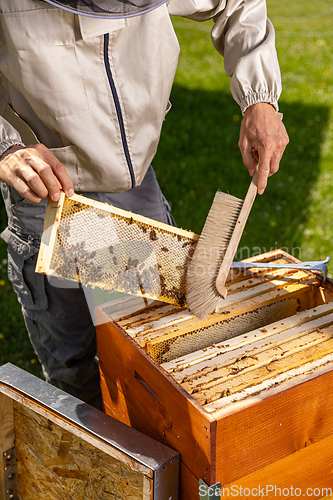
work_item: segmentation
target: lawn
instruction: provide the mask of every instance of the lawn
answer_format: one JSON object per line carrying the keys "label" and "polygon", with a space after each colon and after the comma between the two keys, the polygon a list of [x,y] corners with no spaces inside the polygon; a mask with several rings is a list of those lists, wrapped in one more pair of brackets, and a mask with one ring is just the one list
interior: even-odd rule
{"label": "lawn", "polygon": [[[333,179],[333,10],[331,0],[288,2],[284,0],[268,0],[268,12],[276,30],[276,43],[282,72],[283,86],[280,107],[290,138],[279,172],[269,179],[269,184],[263,196],[257,197],[239,248],[238,257],[243,258],[276,248],[282,248],[303,260],[333,258],[331,239],[333,221],[331,216]],[[215,51],[210,41],[211,22],[200,24],[176,17],[173,21],[180,43],[181,54],[171,98],[172,108],[165,120],[160,145],[153,163],[161,186],[172,207],[173,214],[179,226],[200,233],[216,190],[221,190],[242,198],[246,193],[250,180],[237,146],[241,114],[230,93],[229,79],[224,72],[222,59]],[[40,376],[39,364],[29,343],[18,305],[6,275],[6,246],[0,242],[0,303],[2,322],[0,333],[0,364],[10,361]],[[0,209],[0,228],[6,225],[4,210]]]}

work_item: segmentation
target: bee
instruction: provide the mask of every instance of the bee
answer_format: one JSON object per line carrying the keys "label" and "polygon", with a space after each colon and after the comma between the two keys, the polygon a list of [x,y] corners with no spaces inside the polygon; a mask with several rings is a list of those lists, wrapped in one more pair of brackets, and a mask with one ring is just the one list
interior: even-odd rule
{"label": "bee", "polygon": [[109,246],[109,251],[111,255],[114,253],[114,250],[112,245]]}
{"label": "bee", "polygon": [[180,291],[178,294],[178,298],[179,304],[180,306],[184,306],[184,305],[186,301],[185,294],[182,294]]}
{"label": "bee", "polygon": [[182,241],[182,237],[179,235],[177,235],[177,238],[179,242]]}
{"label": "bee", "polygon": [[149,234],[151,240],[154,241],[156,241],[158,239],[156,233],[156,231],[155,230],[151,230],[150,232],[150,236]]}
{"label": "bee", "polygon": [[133,217],[131,217],[130,220],[130,224],[134,223],[133,222]]}
{"label": "bee", "polygon": [[147,230],[143,225],[142,230],[145,234],[147,231]]}
{"label": "bee", "polygon": [[163,252],[167,252],[170,250],[166,247],[162,247],[161,249]]}
{"label": "bee", "polygon": [[182,248],[184,248],[192,243],[190,241],[186,241],[182,246]]}
{"label": "bee", "polygon": [[74,206],[78,208],[81,208],[82,207],[80,203],[74,203]]}
{"label": "bee", "polygon": [[102,219],[105,218],[105,215],[100,213],[97,213],[97,216]]}
{"label": "bee", "polygon": [[113,261],[114,265],[117,265],[118,263],[117,258],[115,257],[113,257]]}

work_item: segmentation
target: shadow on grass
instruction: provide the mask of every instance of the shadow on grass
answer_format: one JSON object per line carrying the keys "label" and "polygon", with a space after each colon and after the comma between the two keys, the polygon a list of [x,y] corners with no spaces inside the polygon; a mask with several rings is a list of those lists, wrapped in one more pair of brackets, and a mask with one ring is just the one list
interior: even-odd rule
{"label": "shadow on grass", "polygon": [[[239,109],[230,94],[200,90],[190,90],[175,84],[171,98],[173,106],[165,121],[158,151],[153,163],[158,178],[165,195],[171,203],[174,216],[179,226],[200,233],[217,189],[244,199],[250,182],[250,178],[244,165],[237,145],[238,141],[241,116]],[[309,199],[318,175],[321,143],[329,115],[329,109],[324,106],[310,106],[300,102],[290,104],[282,101],[279,106],[284,115],[284,122],[291,139],[281,163],[279,172],[269,178],[268,187],[263,195],[257,197],[249,218],[236,258],[244,258],[277,248],[282,248],[302,260],[302,251],[298,246],[302,233],[306,227]]]}

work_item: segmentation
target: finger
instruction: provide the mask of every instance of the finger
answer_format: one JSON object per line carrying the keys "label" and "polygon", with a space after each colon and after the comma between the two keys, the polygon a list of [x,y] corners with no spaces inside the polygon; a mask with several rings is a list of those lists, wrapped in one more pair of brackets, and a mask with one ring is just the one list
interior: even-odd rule
{"label": "finger", "polygon": [[253,154],[253,149],[248,141],[239,141],[239,147],[241,152],[244,165],[246,166],[248,170],[250,175],[253,176],[254,173],[256,168],[256,163],[255,158]]}
{"label": "finger", "polygon": [[264,155],[259,156],[258,169],[257,186],[258,194],[262,195],[267,185],[267,181],[268,177],[270,174],[270,155],[265,154],[267,155],[262,154]]}
{"label": "finger", "polygon": [[74,189],[72,181],[70,178],[66,169],[63,165],[44,145],[40,145],[43,146],[40,150],[40,154],[43,160],[51,167],[53,175],[56,177],[58,184],[63,191],[64,191],[67,196],[72,196],[74,193]]}
{"label": "finger", "polygon": [[270,170],[268,176],[270,176],[274,174],[279,170],[279,166],[282,155],[278,154],[273,154],[270,160]]}
{"label": "finger", "polygon": [[31,189],[39,196],[44,199],[49,197],[54,201],[58,201],[60,197],[60,193],[59,184],[52,170],[51,166],[42,159],[36,154],[36,153],[26,158],[26,165],[20,169],[20,175],[26,182]]}
{"label": "finger", "polygon": [[24,198],[34,203],[38,203],[43,199],[37,195],[28,185],[24,180],[18,177],[17,176],[12,184],[12,187]]}

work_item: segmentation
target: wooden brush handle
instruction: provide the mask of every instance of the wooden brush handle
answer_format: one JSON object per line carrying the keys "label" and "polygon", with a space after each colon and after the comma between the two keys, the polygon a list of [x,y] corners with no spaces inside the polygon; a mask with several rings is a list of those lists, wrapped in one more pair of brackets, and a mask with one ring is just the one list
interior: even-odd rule
{"label": "wooden brush handle", "polygon": [[216,280],[216,287],[220,295],[225,299],[227,295],[225,284],[233,259],[236,252],[247,220],[257,193],[257,169],[256,169],[242,206],[233,232],[231,237],[224,257]]}

